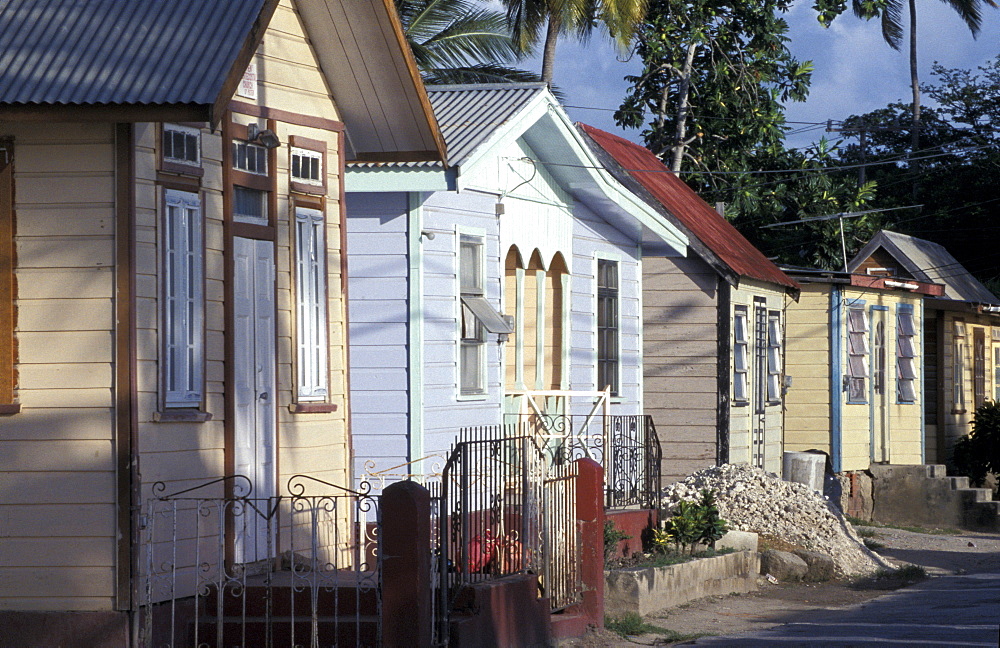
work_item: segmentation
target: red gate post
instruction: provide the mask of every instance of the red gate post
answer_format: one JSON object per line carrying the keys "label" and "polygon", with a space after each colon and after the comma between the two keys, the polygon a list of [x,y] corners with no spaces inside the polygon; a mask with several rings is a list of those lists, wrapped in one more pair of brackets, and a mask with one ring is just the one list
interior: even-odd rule
{"label": "red gate post", "polygon": [[388,648],[425,648],[431,646],[432,609],[431,604],[431,550],[430,546],[431,528],[430,496],[427,489],[413,481],[403,481],[388,486],[381,495],[382,539],[382,645]]}
{"label": "red gate post", "polygon": [[604,546],[603,530],[605,520],[604,499],[604,472],[602,466],[592,459],[577,459],[578,476],[577,481],[577,522],[579,526],[582,550],[581,563],[581,574],[583,582],[583,610],[594,626],[602,628],[604,624]]}

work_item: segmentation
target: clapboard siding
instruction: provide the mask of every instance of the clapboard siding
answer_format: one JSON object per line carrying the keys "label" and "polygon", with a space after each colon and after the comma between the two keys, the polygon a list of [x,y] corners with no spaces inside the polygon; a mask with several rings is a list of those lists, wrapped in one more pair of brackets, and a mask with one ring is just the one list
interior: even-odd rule
{"label": "clapboard siding", "polygon": [[830,358],[830,297],[828,291],[811,284],[804,284],[798,301],[789,304],[786,311],[786,343],[785,371],[792,379],[792,385],[785,396],[785,451],[802,451],[813,449],[831,452],[830,437],[830,379],[829,374]]}
{"label": "clapboard siding", "polygon": [[695,256],[684,258],[647,257],[643,261],[643,329],[644,413],[653,417],[662,448],[665,482],[675,481],[695,471],[715,464],[717,439],[717,285],[718,277],[709,266]]}
{"label": "clapboard siding", "polygon": [[[347,197],[348,273],[350,306],[351,382],[351,402],[353,423],[354,477],[405,463],[408,459],[409,409],[409,319],[407,223],[408,197],[405,193],[352,194]],[[365,466],[370,460],[375,466]]]}
{"label": "clapboard siding", "polygon": [[19,350],[17,396],[23,411],[0,422],[0,546],[0,609],[111,609],[114,583],[114,476],[112,426],[113,319],[111,309],[114,286],[114,151],[112,126],[100,124],[41,125],[0,123],[0,137],[13,136],[15,147],[16,276],[18,291],[16,336]]}

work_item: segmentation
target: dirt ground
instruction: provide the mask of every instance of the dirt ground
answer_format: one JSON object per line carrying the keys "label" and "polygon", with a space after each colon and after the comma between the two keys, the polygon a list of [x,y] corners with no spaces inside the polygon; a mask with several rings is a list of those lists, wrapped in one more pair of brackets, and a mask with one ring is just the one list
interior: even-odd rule
{"label": "dirt ground", "polygon": [[[694,637],[762,630],[794,621],[800,621],[814,610],[841,608],[870,600],[906,583],[886,581],[835,581],[820,583],[772,583],[760,578],[760,589],[756,592],[739,595],[711,597],[647,616],[643,620],[666,631],[625,638],[605,630],[596,632],[566,645],[591,647],[606,646],[618,647],[642,645],[660,646],[681,645]],[[883,527],[861,527],[875,534],[872,540],[885,546],[876,551],[897,564],[909,563],[923,566],[930,577],[943,574],[1000,572],[1000,535],[962,531],[946,533],[923,533]]]}

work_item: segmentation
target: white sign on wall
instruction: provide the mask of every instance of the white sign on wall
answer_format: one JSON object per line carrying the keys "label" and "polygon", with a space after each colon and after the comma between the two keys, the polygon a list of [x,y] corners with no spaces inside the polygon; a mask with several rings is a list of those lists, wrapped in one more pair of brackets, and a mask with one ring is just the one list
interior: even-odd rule
{"label": "white sign on wall", "polygon": [[257,100],[257,66],[256,61],[251,61],[242,78],[236,93],[239,96],[253,100]]}

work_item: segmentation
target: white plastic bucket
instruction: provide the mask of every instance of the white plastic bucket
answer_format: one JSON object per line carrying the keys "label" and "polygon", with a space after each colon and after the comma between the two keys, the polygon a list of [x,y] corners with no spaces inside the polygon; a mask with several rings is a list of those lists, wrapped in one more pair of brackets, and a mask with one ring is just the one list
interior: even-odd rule
{"label": "white plastic bucket", "polygon": [[804,484],[821,493],[823,492],[826,458],[823,454],[803,452],[783,452],[782,476],[784,480]]}

